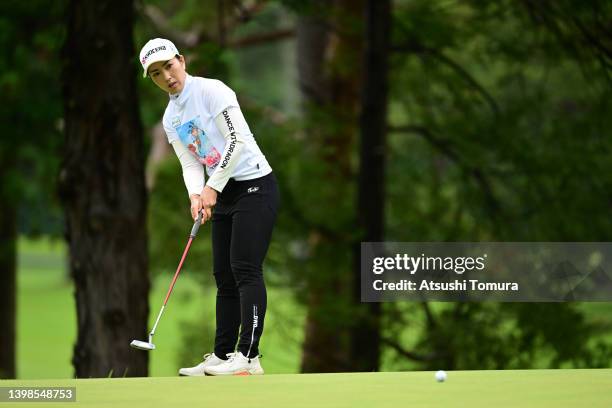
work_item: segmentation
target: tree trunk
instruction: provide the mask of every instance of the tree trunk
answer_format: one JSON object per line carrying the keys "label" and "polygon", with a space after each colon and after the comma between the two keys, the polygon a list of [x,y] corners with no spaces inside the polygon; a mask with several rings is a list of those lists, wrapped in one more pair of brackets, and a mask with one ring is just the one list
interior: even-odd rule
{"label": "tree trunk", "polygon": [[[324,62],[324,56],[329,40],[329,33],[324,20],[316,16],[300,16],[297,23],[297,61],[300,87],[304,108],[304,114],[308,117],[312,105],[319,106],[327,103],[329,99],[328,88],[323,74]],[[324,301],[320,295],[320,291],[315,289],[311,283],[307,300],[307,310],[301,368],[301,372],[309,373],[314,372],[329,372],[338,371],[338,365],[336,360],[343,360],[340,343],[340,337],[334,328],[322,323],[319,315],[321,309],[324,305]]]}
{"label": "tree trunk", "polygon": [[[360,149],[357,214],[363,242],[384,241],[385,164],[388,74],[388,58],[390,27],[390,0],[368,0],[365,9],[365,46],[364,73],[360,127]],[[353,367],[356,371],[378,371],[380,351],[380,303],[366,303],[359,307],[351,337],[351,352]],[[354,269],[354,303],[360,305],[360,246],[358,241],[355,246]]]}
{"label": "tree trunk", "polygon": [[148,354],[128,347],[132,339],[146,339],[147,330],[149,281],[148,274],[146,219],[145,156],[136,89],[137,54],[132,43],[134,13],[132,1],[100,0],[94,2],[71,0],[68,9],[67,35],[63,51],[64,65],[62,75],[65,116],[65,149],[59,184],[59,194],[65,208],[67,227],[66,231],[70,254],[70,271],[75,283],[75,295],[77,308],[78,336],[72,359],[76,377],[100,377],[147,376]]}
{"label": "tree trunk", "polygon": [[[337,0],[329,7],[323,2],[313,1],[314,9],[323,8],[308,15],[300,16],[297,28],[297,47],[299,80],[305,109],[306,123],[314,124],[308,131],[310,143],[316,143],[321,157],[326,163],[325,183],[333,184],[333,196],[327,196],[317,191],[319,202],[331,202],[351,193],[354,181],[351,166],[351,155],[356,141],[359,106],[361,47],[359,1]],[[333,261],[323,262],[317,264],[330,265],[329,275],[319,282],[312,282],[308,289],[307,316],[305,338],[303,346],[302,372],[329,372],[353,370],[349,347],[351,326],[350,311],[352,307],[351,268],[350,264],[338,265]],[[344,238],[326,236],[326,232],[313,228],[310,235],[323,238],[314,240],[320,246],[333,246],[340,253],[351,253],[353,243],[347,231],[335,231]],[[331,251],[314,248],[315,257],[329,256]]]}
{"label": "tree trunk", "polygon": [[[16,378],[15,354],[16,304],[16,210],[12,203],[14,199],[4,192],[0,186],[0,320],[1,324],[0,331],[0,379]],[[0,169],[0,174],[5,175],[4,169]],[[4,167],[5,161],[0,166]]]}

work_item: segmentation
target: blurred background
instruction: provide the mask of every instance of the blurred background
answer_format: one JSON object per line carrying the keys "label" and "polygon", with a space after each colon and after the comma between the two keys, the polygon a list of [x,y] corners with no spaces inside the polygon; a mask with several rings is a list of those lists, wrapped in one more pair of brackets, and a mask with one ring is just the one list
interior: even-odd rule
{"label": "blurred background", "polygon": [[0,5],[0,87],[4,101],[0,110],[0,177],[0,378],[44,378],[175,375],[179,367],[196,364],[213,345],[215,289],[212,277],[210,226],[202,227],[154,339],[158,349],[148,354],[127,347],[132,338],[146,339],[182,252],[192,223],[180,166],[168,144],[160,122],[168,99],[148,78],[142,79],[137,51],[149,38],[164,37],[173,41],[185,56],[190,74],[220,79],[235,90],[248,123],[280,182],[282,206],[264,271],[269,289],[267,320],[261,348],[266,373],[396,370],[609,367],[612,357],[612,305],[608,303],[407,303],[361,304],[359,294],[359,243],[363,241],[609,241],[612,233],[612,2],[601,0],[393,0],[247,0],[89,1],[1,0]]}

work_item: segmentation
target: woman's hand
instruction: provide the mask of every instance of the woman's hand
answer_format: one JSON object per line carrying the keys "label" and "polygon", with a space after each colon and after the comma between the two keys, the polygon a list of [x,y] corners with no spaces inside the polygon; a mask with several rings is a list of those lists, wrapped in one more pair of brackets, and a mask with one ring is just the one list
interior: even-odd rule
{"label": "woman's hand", "polygon": [[205,186],[200,195],[201,199],[202,207],[206,209],[211,209],[216,205],[217,195],[217,191],[212,188],[208,186]]}
{"label": "woman's hand", "polygon": [[[191,207],[191,214],[194,221],[197,219],[199,212],[201,212],[203,207],[202,204],[201,196],[197,194],[192,194],[190,195]],[[204,215],[203,218],[202,222],[204,222]]]}

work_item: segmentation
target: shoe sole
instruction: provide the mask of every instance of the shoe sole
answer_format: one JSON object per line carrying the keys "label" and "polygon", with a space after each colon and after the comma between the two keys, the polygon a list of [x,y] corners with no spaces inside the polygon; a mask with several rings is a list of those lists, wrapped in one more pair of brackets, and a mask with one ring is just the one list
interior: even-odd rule
{"label": "shoe sole", "polygon": [[258,375],[262,375],[264,374],[263,370],[262,372],[256,372],[252,373],[248,371],[243,371],[239,372],[230,374],[222,374],[218,375],[207,373],[204,374],[207,376],[245,376]]}
{"label": "shoe sole", "polygon": [[207,374],[185,374],[179,373],[179,376],[189,377],[193,377],[204,376]]}

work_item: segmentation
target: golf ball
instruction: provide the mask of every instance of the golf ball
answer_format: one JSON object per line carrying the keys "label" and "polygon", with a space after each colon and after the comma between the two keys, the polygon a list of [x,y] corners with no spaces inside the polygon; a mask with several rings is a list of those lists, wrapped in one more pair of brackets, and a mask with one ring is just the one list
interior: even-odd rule
{"label": "golf ball", "polygon": [[447,379],[447,375],[445,371],[444,370],[440,370],[435,373],[435,377],[438,382],[443,382]]}

